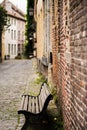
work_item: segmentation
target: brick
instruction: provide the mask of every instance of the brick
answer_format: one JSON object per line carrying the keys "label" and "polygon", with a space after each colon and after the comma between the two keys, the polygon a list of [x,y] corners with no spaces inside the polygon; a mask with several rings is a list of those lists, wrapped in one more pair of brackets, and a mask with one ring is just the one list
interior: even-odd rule
{"label": "brick", "polygon": [[[87,92],[87,83],[86,85],[87,79],[87,9],[86,4],[87,6],[87,0],[70,0],[70,10],[69,15],[70,27],[68,28],[67,24],[65,29],[71,32],[68,34],[70,38],[70,44],[68,50],[71,55],[70,54],[71,59],[70,63],[67,63],[68,59],[65,54],[67,53],[66,48],[66,36],[67,31],[65,31],[64,20],[64,15],[67,16],[65,15],[69,12],[64,12],[64,5],[63,0],[53,0],[55,1],[50,1],[55,3],[51,3],[50,11],[52,12],[51,15],[52,18],[50,18],[51,22],[51,26],[50,28],[51,32],[50,33],[52,46],[53,62],[52,72],[53,82],[57,87],[57,88],[59,92],[61,88],[61,93],[62,103],[63,113],[65,130],[81,130],[85,129],[84,123],[86,119],[85,117],[85,113],[87,109],[86,102]],[[58,58],[58,53],[60,54],[60,58]],[[64,1],[67,2],[67,0]]]}

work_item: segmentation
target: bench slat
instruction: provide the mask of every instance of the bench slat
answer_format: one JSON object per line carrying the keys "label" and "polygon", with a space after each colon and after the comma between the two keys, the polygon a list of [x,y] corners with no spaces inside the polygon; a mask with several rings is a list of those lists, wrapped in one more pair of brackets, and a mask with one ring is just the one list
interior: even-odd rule
{"label": "bench slat", "polygon": [[23,95],[20,107],[19,111],[20,110],[22,110],[23,109],[25,97]]}
{"label": "bench slat", "polygon": [[48,89],[44,86],[44,91],[46,98],[48,97],[49,93]]}
{"label": "bench slat", "polygon": [[42,90],[40,96],[40,100],[39,104],[41,104],[41,107],[40,112],[42,109],[45,101],[44,98],[44,90]]}
{"label": "bench slat", "polygon": [[26,112],[33,114],[37,114],[41,113],[44,109],[46,109],[49,102],[52,98],[51,99],[51,95],[47,87],[49,87],[44,83],[41,88],[40,94],[39,95],[35,97],[36,96],[27,95],[23,95],[22,98],[20,109],[19,108],[18,114],[22,114],[26,115],[27,113]]}
{"label": "bench slat", "polygon": [[39,113],[39,109],[38,102],[38,97],[34,98],[36,99],[35,104],[36,102],[36,113]]}
{"label": "bench slat", "polygon": [[36,98],[32,97],[32,111],[30,112],[35,113],[35,99]]}
{"label": "bench slat", "polygon": [[46,95],[48,96],[50,94],[48,88],[47,90],[47,86],[44,86]]}
{"label": "bench slat", "polygon": [[29,98],[28,109],[28,111],[31,112],[32,106],[31,107],[32,103],[31,105],[32,101],[31,96]]}
{"label": "bench slat", "polygon": [[41,93],[39,96],[39,103],[38,101],[39,108],[40,113],[42,109],[42,104],[41,97]]}
{"label": "bench slat", "polygon": [[43,106],[47,97],[46,93],[45,92],[45,87],[43,85],[43,90],[42,95],[43,101],[42,99],[43,103],[42,101],[43,104]]}
{"label": "bench slat", "polygon": [[25,96],[24,108],[23,109],[27,111],[28,109],[28,96]]}

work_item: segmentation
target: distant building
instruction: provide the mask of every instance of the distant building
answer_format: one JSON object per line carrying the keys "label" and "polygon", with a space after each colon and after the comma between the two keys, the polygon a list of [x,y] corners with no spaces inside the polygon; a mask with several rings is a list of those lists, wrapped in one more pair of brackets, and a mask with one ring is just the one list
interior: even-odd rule
{"label": "distant building", "polygon": [[3,53],[4,57],[6,57],[10,56],[10,58],[15,58],[15,56],[20,55],[23,53],[24,44],[25,38],[24,34],[25,32],[24,33],[25,29],[25,22],[26,22],[25,18],[25,14],[19,9],[8,0],[4,0],[1,4],[7,11],[8,17],[8,22],[7,20],[8,24],[8,28],[5,28],[4,37],[4,42],[3,40],[4,46],[3,50],[4,49]]}

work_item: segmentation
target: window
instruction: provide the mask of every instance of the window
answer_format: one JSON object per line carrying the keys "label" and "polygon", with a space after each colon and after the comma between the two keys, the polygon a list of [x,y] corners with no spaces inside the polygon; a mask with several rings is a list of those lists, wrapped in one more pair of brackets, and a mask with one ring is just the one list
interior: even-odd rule
{"label": "window", "polygon": [[14,30],[14,40],[16,40],[16,30]]}
{"label": "window", "polygon": [[13,24],[13,18],[11,18],[11,24]]}
{"label": "window", "polygon": [[53,59],[52,52],[50,52],[50,63],[53,64]]}
{"label": "window", "polygon": [[7,20],[8,22],[8,26],[10,23],[10,17],[8,17]]}
{"label": "window", "polygon": [[13,43],[11,46],[11,54],[13,54]]}
{"label": "window", "polygon": [[14,25],[16,25],[16,19],[14,19]]}
{"label": "window", "polygon": [[20,40],[20,31],[18,31],[18,40]]}
{"label": "window", "polygon": [[10,54],[10,44],[8,44],[8,54]]}
{"label": "window", "polygon": [[11,39],[13,39],[13,30],[11,30]]}
{"label": "window", "polygon": [[16,43],[14,46],[14,53],[16,56]]}
{"label": "window", "polygon": [[8,29],[8,33],[10,33],[10,29]]}
{"label": "window", "polygon": [[24,22],[22,22],[22,26],[24,27]]}
{"label": "window", "polygon": [[22,40],[24,40],[24,30],[22,33]]}
{"label": "window", "polygon": [[24,48],[24,44],[22,44],[22,52]]}
{"label": "window", "polygon": [[20,44],[18,44],[18,53],[20,53]]}
{"label": "window", "polygon": [[18,20],[18,26],[20,26],[20,20]]}

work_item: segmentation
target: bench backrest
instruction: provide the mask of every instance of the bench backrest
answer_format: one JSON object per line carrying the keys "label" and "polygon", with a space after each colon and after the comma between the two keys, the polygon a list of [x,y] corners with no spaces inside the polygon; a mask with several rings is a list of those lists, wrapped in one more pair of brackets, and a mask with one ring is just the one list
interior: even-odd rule
{"label": "bench backrest", "polygon": [[18,114],[25,113],[23,114],[27,114],[27,112],[31,114],[40,114],[41,113],[45,110],[46,110],[47,107],[49,102],[52,98],[52,96],[49,91],[48,88],[47,84],[45,83],[43,84],[42,84],[39,94],[36,96],[26,95],[22,95],[22,99],[20,108],[18,112]]}
{"label": "bench backrest", "polygon": [[50,95],[50,93],[48,89],[48,87],[46,83],[44,83],[41,88],[41,89],[40,93],[38,97],[39,97],[39,102],[40,110],[41,112],[47,99]]}

